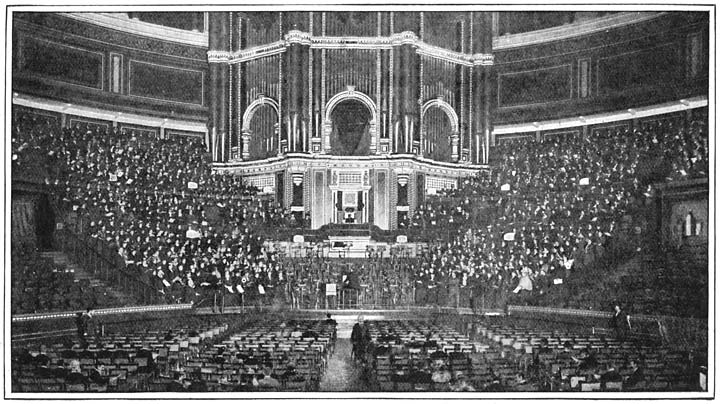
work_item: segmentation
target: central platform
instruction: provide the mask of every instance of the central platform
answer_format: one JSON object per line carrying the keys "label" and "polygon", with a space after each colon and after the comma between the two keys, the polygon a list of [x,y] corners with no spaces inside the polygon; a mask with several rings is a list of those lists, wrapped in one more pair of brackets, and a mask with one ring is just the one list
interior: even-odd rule
{"label": "central platform", "polygon": [[421,254],[427,243],[398,243],[378,242],[373,240],[368,237],[356,237],[337,236],[333,237],[329,237],[327,241],[318,243],[300,242],[288,242],[284,241],[276,242],[266,242],[266,246],[285,255],[285,256],[294,258],[316,256],[331,258],[367,258],[370,253],[387,258],[393,255],[407,257],[415,257]]}

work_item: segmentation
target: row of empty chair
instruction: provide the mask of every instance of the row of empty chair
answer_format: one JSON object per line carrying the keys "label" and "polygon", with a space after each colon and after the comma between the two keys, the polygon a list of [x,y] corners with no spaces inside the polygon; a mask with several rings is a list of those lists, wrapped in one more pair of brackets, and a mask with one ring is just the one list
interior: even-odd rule
{"label": "row of empty chair", "polygon": [[191,329],[168,330],[136,331],[100,336],[83,348],[79,343],[69,346],[62,344],[27,348],[13,357],[13,391],[30,392],[44,391],[49,392],[67,391],[71,392],[140,391],[145,390],[154,377],[168,373],[171,365],[198,353],[205,342],[214,340],[228,328],[227,324],[209,320],[195,321],[198,326]]}
{"label": "row of empty chair", "polygon": [[279,386],[260,384],[258,390],[305,391],[316,391],[327,364],[328,356],[332,352],[336,336],[335,324],[317,320],[293,320],[286,322],[279,320],[271,320],[242,330],[230,336],[203,353],[200,357],[211,361],[198,361],[186,364],[202,375],[203,379],[209,383],[209,391],[230,391],[244,385],[249,389],[257,383],[257,377],[265,378],[269,376],[279,382]]}
{"label": "row of empty chair", "polygon": [[316,389],[335,340],[335,325],[315,320],[282,322],[265,321],[258,323],[237,321],[235,325],[229,325],[231,317],[208,319],[198,316],[192,316],[178,320],[184,324],[176,329],[119,331],[96,337],[87,346],[63,344],[29,346],[13,353],[12,388],[14,392],[103,392],[172,391],[230,391],[263,390],[263,383],[258,383],[264,376],[277,378],[281,383],[273,390],[306,391]]}
{"label": "row of empty chair", "polygon": [[564,391],[693,391],[698,389],[696,363],[688,352],[659,344],[636,336],[623,340],[607,335],[597,335],[584,329],[558,326],[548,323],[538,326],[536,321],[529,325],[509,318],[476,320],[467,325],[466,333],[457,332],[452,326],[422,321],[383,321],[369,322],[372,340],[371,373],[378,389],[382,391]]}
{"label": "row of empty chair", "polygon": [[498,374],[512,378],[514,372],[511,368],[512,364],[504,357],[488,350],[490,346],[470,339],[465,335],[446,325],[417,320],[408,321],[384,321],[370,322],[370,334],[373,341],[372,366],[373,375],[378,387],[382,391],[442,391],[453,390],[456,385],[472,386],[471,391],[484,389],[492,383],[493,375]]}
{"label": "row of empty chair", "polygon": [[[688,352],[658,345],[654,342],[637,337],[621,340],[614,337],[574,331],[542,330],[524,325],[505,322],[479,322],[472,325],[477,339],[490,345],[491,349],[507,352],[525,373],[534,372],[539,376],[545,376],[553,380],[555,389],[585,391],[689,391],[695,388],[693,368]],[[613,372],[613,381],[604,382],[600,376]]]}

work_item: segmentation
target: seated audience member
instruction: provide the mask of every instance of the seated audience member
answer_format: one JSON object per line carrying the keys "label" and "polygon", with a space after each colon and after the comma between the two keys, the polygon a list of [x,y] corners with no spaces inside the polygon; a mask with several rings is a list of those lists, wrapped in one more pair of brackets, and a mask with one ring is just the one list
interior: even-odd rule
{"label": "seated audience member", "polygon": [[501,379],[491,368],[490,372],[492,377],[490,382],[485,386],[484,391],[489,392],[501,392],[505,389],[502,383]]}
{"label": "seated audience member", "polygon": [[421,368],[417,368],[419,367],[414,366],[408,374],[408,379],[415,383],[429,383],[433,382],[432,377],[432,371],[426,364]]}
{"label": "seated audience member", "polygon": [[272,377],[272,370],[268,367],[264,367],[262,375],[264,376],[258,380],[258,387],[265,390],[278,390],[281,386],[280,382],[276,378]]}
{"label": "seated audience member", "polygon": [[582,352],[579,358],[572,358],[577,364],[578,370],[592,372],[596,370],[599,365],[595,352],[589,348],[585,348]]}
{"label": "seated audience member", "polygon": [[608,363],[604,373],[601,375],[600,379],[601,383],[616,382],[623,382],[623,377],[616,368],[614,363],[610,362],[612,363]]}
{"label": "seated audience member", "polygon": [[433,371],[431,379],[435,383],[442,384],[450,382],[452,375],[445,365],[444,361],[440,360],[434,360],[432,367]]}
{"label": "seated audience member", "polygon": [[515,378],[513,382],[512,389],[514,391],[536,391],[537,389],[526,380],[523,373],[518,373]]}
{"label": "seated audience member", "polygon": [[639,387],[645,385],[645,377],[643,369],[638,364],[636,360],[631,360],[627,366],[632,372],[627,378],[624,382],[624,386],[628,388]]}
{"label": "seated audience member", "polygon": [[449,389],[454,392],[472,392],[476,391],[475,389],[469,382],[466,375],[460,371],[455,371],[453,377],[453,381]]}
{"label": "seated audience member", "polygon": [[337,325],[337,322],[332,318],[330,313],[327,313],[326,316],[326,321],[325,319],[326,324],[331,325]]}
{"label": "seated audience member", "polygon": [[432,339],[431,340],[432,336],[429,332],[426,336],[425,342],[423,344],[423,348],[428,349],[428,348],[433,349],[437,348],[437,341],[436,341]]}

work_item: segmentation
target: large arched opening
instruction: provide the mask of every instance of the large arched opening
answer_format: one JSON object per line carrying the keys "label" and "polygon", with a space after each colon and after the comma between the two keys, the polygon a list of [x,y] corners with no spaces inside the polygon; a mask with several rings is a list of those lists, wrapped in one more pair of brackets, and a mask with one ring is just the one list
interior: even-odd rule
{"label": "large arched opening", "polygon": [[422,147],[423,151],[423,156],[437,161],[448,162],[452,161],[453,157],[453,136],[457,136],[459,131],[459,120],[457,115],[451,105],[444,101],[441,96],[426,102],[423,106],[421,111],[423,123],[422,133],[423,143]]}
{"label": "large arched opening", "polygon": [[424,115],[425,135],[425,139],[426,143],[424,149],[424,156],[436,161],[447,162],[451,161],[452,148],[450,135],[453,133],[452,125],[446,113],[441,108],[435,107],[430,107]]}
{"label": "large arched opening", "polygon": [[243,131],[245,135],[249,137],[246,152],[249,160],[256,160],[268,158],[277,155],[278,148],[277,129],[279,125],[278,109],[278,105],[276,101],[267,97],[260,97],[249,105],[243,117]]}
{"label": "large arched opening", "polygon": [[330,135],[330,147],[332,155],[355,156],[368,155],[370,152],[372,112],[362,101],[355,99],[347,99],[336,104],[330,114],[332,125],[332,129]]}

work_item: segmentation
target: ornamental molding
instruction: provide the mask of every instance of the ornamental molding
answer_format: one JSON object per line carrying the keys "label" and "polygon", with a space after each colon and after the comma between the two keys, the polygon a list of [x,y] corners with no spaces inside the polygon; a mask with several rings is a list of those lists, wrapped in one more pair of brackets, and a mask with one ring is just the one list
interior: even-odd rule
{"label": "ornamental molding", "polygon": [[226,51],[222,51],[212,50],[207,52],[208,60],[209,63],[226,63],[230,62],[233,58],[233,53]]}
{"label": "ornamental molding", "polygon": [[493,38],[493,49],[496,50],[515,48],[563,40],[596,33],[635,24],[654,19],[666,14],[668,12],[621,12],[585,21],[581,21],[571,24],[523,33],[505,35]]}
{"label": "ornamental molding", "polygon": [[290,30],[285,36],[285,43],[288,45],[297,44],[309,46],[312,45],[312,37],[310,33],[304,32],[297,30]]}
{"label": "ornamental molding", "polygon": [[424,117],[428,109],[432,107],[437,107],[441,109],[446,115],[450,121],[452,129],[454,135],[458,134],[459,130],[459,120],[457,115],[455,111],[450,104],[449,104],[440,97],[429,100],[422,106],[421,111],[421,117]]}
{"label": "ornamental molding", "polygon": [[233,64],[240,63],[271,56],[285,52],[287,43],[284,41],[277,41],[270,44],[263,45],[240,50],[235,52],[215,50],[211,50],[207,52],[209,63],[226,63]]}
{"label": "ornamental molding", "polygon": [[571,117],[537,122],[500,125],[493,126],[492,133],[493,136],[563,129],[612,123],[619,123],[628,120],[675,113],[692,109],[704,107],[708,105],[708,98],[704,95],[665,103],[625,110],[582,116]]}
{"label": "ornamental molding", "polygon": [[399,155],[378,157],[374,156],[361,156],[355,157],[323,155],[322,157],[315,157],[300,153],[288,153],[280,157],[273,157],[263,160],[220,163],[214,163],[213,170],[232,173],[243,176],[252,176],[265,175],[286,170],[291,173],[304,172],[313,169],[324,169],[360,171],[374,169],[386,169],[409,175],[414,172],[421,172],[426,174],[452,178],[460,178],[473,175],[479,171],[489,169],[488,165],[474,165],[450,163],[442,163],[410,155]]}
{"label": "ornamental molding", "polygon": [[357,36],[343,36],[339,37],[321,36],[313,36],[309,33],[292,29],[285,35],[283,40],[234,52],[212,50],[207,52],[209,63],[226,63],[233,64],[283,53],[290,45],[299,45],[308,46],[313,49],[354,49],[377,50],[385,49],[389,50],[399,46],[410,45],[416,49],[417,54],[465,66],[488,66],[494,64],[494,56],[490,54],[469,54],[450,50],[428,44],[420,40],[414,32],[407,31],[386,36],[363,37]]}
{"label": "ornamental molding", "polygon": [[57,113],[114,122],[118,122],[168,130],[174,130],[207,134],[207,126],[205,122],[192,121],[158,117],[122,112],[75,104],[46,99],[24,94],[13,93],[12,98],[12,104],[43,111],[49,111]]}
{"label": "ornamental molding", "polygon": [[277,125],[279,126],[280,122],[279,105],[277,101],[269,97],[263,95],[259,95],[257,99],[252,102],[245,110],[243,115],[242,132],[245,133],[250,132],[250,123],[257,109],[263,105],[270,105],[275,111],[278,118]]}
{"label": "ornamental molding", "polygon": [[137,19],[133,19],[129,18],[127,13],[121,12],[101,12],[97,13],[89,12],[69,12],[57,14],[80,21],[123,32],[189,45],[201,47],[208,47],[208,33],[185,30],[141,21]]}
{"label": "ornamental molding", "polygon": [[373,155],[373,150],[377,144],[379,115],[377,106],[370,96],[361,92],[355,90],[355,86],[347,86],[347,90],[339,93],[335,95],[329,100],[325,106],[325,114],[322,129],[322,134],[326,141],[325,153],[331,152],[330,145],[330,137],[332,130],[332,113],[336,105],[346,100],[355,100],[364,104],[369,110],[372,116],[369,122],[370,148]]}
{"label": "ornamental molding", "polygon": [[356,90],[354,86],[347,86],[347,90],[338,93],[331,97],[325,106],[325,114],[324,118],[325,122],[332,122],[331,115],[336,105],[347,100],[356,100],[361,102],[368,108],[371,113],[372,117],[370,121],[370,125],[375,125],[378,121],[378,109],[374,101],[368,95]]}
{"label": "ornamental molding", "polygon": [[478,53],[480,54],[474,54],[472,58],[473,67],[474,66],[492,66],[494,63],[494,55],[492,54],[484,54]]}

